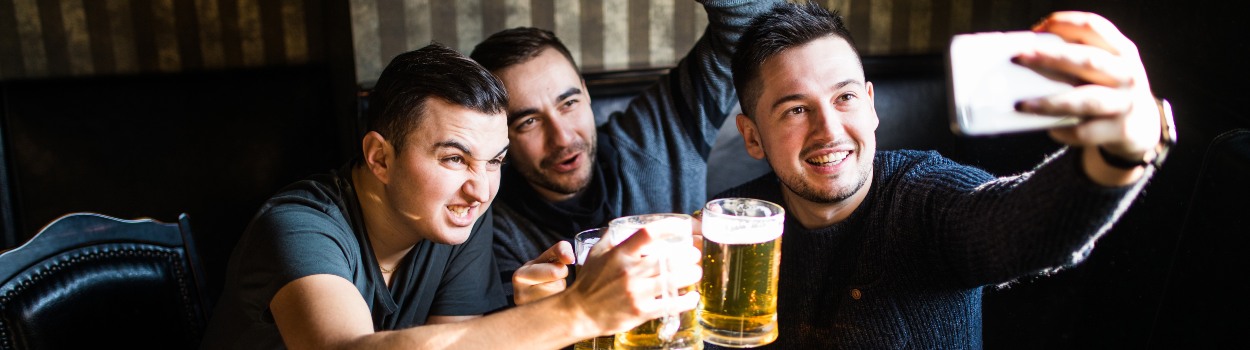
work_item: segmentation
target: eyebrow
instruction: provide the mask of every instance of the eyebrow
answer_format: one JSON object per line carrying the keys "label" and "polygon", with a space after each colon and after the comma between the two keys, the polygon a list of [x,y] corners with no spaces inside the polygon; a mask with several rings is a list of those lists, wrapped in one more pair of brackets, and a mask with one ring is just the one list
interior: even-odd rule
{"label": "eyebrow", "polygon": [[[782,97],[778,99],[770,106],[769,110],[772,110],[781,105],[785,103],[793,101],[802,99],[807,96],[803,94],[790,94]],[[832,87],[835,90],[844,88],[845,86],[853,84],[858,85],[863,85],[857,79],[852,78],[834,84]]]}
{"label": "eyebrow", "polygon": [[[459,150],[464,153],[466,157],[476,159],[472,154],[473,154],[466,145],[458,141],[454,140],[445,140],[437,143],[433,145],[432,149],[449,148],[454,148]],[[500,156],[508,151],[510,146],[505,146],[502,150],[497,153],[492,159]]]}
{"label": "eyebrow", "polygon": [[[538,113],[538,108],[527,108],[517,111],[511,112],[507,114],[507,122],[509,124],[522,117],[533,114]],[[558,95],[555,100],[556,104],[572,96],[582,94],[582,89],[575,87],[571,87],[564,92]]]}

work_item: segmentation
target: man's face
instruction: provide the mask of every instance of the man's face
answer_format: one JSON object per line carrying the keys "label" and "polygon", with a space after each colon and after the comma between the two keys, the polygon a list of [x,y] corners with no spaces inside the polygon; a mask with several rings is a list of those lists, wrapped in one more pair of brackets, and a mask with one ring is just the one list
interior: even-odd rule
{"label": "man's face", "polygon": [[417,127],[409,134],[403,150],[398,152],[387,175],[385,190],[395,217],[404,219],[411,230],[422,233],[422,238],[445,244],[459,244],[468,239],[473,224],[488,207],[498,191],[500,178],[500,167],[508,148],[506,118],[501,114],[485,114],[436,98],[430,98],[425,102],[424,117]]}
{"label": "man's face", "polygon": [[588,93],[582,80],[570,62],[555,49],[547,48],[530,60],[495,72],[504,84],[509,95],[508,116],[508,135],[511,142],[511,162],[534,188],[548,200],[559,200],[568,198],[584,189],[590,181],[592,165],[595,159],[595,123]]}
{"label": "man's face", "polygon": [[740,115],[738,122],[750,154],[758,159],[765,157],[790,193],[813,203],[840,203],[866,189],[864,185],[871,179],[873,157],[875,150],[875,130],[878,125],[871,83],[865,81],[862,67],[856,54],[845,40],[837,37],[826,37],[784,51],[766,60],[759,73],[762,84],[761,94],[754,109],[754,121]]}

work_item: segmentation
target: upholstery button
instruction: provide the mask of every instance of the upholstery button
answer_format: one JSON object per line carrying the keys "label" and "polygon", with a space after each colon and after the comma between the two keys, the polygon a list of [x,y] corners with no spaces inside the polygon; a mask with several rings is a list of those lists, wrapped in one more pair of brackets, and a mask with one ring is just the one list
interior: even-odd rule
{"label": "upholstery button", "polygon": [[852,299],[856,300],[860,300],[862,297],[862,292],[858,289],[852,288],[850,291],[850,295]]}

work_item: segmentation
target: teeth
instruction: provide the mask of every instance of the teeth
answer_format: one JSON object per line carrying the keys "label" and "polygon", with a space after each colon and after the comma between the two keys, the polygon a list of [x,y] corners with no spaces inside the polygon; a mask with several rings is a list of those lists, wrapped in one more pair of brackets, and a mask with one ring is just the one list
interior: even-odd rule
{"label": "teeth", "polygon": [[462,218],[466,217],[470,208],[469,206],[449,206],[448,209],[456,216]]}
{"label": "teeth", "polygon": [[822,156],[811,158],[806,162],[815,165],[834,165],[838,164],[846,158],[849,154],[849,152],[844,151],[827,154]]}

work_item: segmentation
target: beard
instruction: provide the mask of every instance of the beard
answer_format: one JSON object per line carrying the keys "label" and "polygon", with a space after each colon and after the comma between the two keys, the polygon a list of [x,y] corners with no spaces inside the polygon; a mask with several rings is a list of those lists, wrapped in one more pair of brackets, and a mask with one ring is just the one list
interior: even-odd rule
{"label": "beard", "polygon": [[872,169],[871,167],[861,167],[857,173],[858,177],[853,186],[842,188],[835,188],[830,191],[823,191],[815,188],[805,181],[801,174],[789,174],[785,176],[779,176],[782,184],[795,194],[804,199],[815,203],[828,204],[832,204],[839,203],[846,200],[860,191],[866,184]]}
{"label": "beard", "polygon": [[[579,142],[543,158],[537,168],[523,167],[517,167],[521,174],[532,184],[550,191],[561,194],[575,194],[586,188],[591,180],[591,170],[596,159],[597,148],[593,142]],[[586,166],[564,176],[549,176],[541,169],[546,169],[559,160],[579,151],[587,158]]]}

